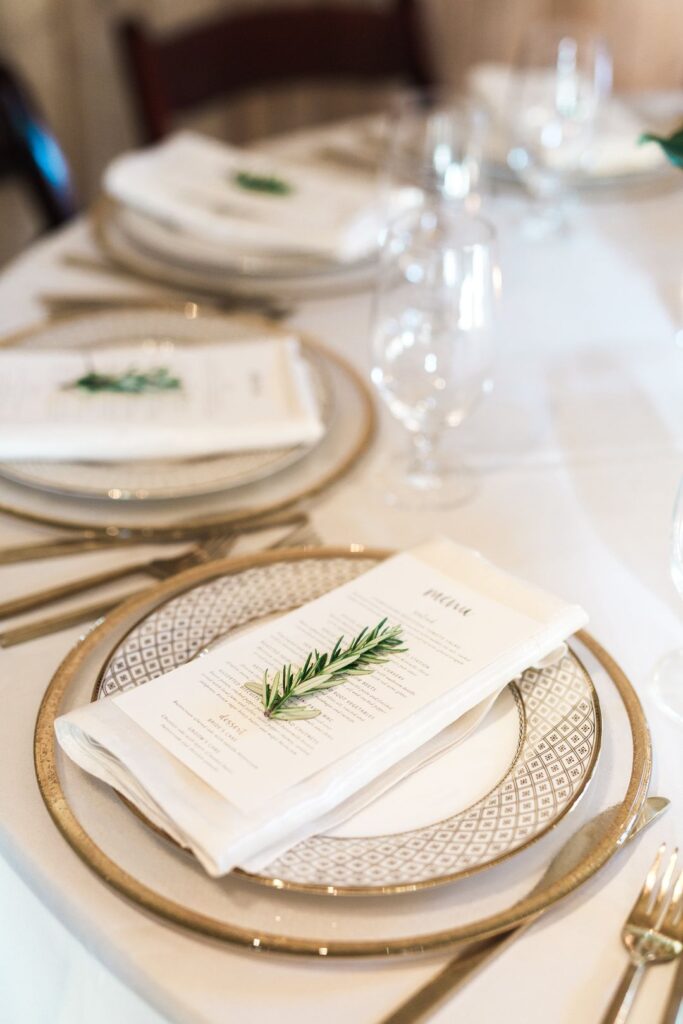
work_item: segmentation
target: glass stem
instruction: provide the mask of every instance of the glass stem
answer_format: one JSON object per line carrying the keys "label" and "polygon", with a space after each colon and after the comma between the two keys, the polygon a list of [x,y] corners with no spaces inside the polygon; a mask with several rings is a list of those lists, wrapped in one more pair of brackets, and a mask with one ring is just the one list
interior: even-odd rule
{"label": "glass stem", "polygon": [[545,183],[537,183],[537,187],[531,190],[531,217],[537,226],[539,235],[548,234],[562,229],[566,221],[566,212],[564,198],[559,188]]}
{"label": "glass stem", "polygon": [[411,435],[413,446],[413,455],[408,472],[409,477],[426,482],[430,481],[437,482],[439,475],[439,462],[437,453],[438,443],[438,436],[432,433],[422,432],[416,432]]}

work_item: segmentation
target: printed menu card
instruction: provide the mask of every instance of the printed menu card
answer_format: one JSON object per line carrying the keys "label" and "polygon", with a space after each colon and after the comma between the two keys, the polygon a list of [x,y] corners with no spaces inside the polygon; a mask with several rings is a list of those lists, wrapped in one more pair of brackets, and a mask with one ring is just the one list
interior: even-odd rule
{"label": "printed menu card", "polygon": [[583,611],[512,577],[470,551],[443,539],[391,558],[314,601],[220,645],[217,649],[147,684],[72,713],[56,722],[61,745],[83,767],[119,788],[194,851],[210,873],[221,874],[237,864],[251,867],[312,833],[340,807],[346,817],[418,764],[429,743],[463,714],[529,667],[552,654],[587,619]]}

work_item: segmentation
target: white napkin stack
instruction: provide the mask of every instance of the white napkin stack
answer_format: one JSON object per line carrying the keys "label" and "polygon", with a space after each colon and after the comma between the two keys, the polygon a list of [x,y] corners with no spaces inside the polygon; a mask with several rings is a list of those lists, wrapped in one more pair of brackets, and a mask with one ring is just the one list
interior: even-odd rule
{"label": "white napkin stack", "polygon": [[[227,251],[312,256],[341,261],[354,261],[369,255],[378,248],[380,232],[387,214],[386,204],[381,200],[373,183],[352,180],[338,172],[299,166],[255,151],[237,149],[199,134],[182,131],[151,149],[125,154],[112,162],[104,176],[104,190],[117,201],[190,237],[221,244]],[[286,191],[280,194],[243,188],[237,179],[244,174],[281,183]],[[395,214],[418,203],[421,195],[414,189],[402,189],[390,196],[390,214]]]}
{"label": "white napkin stack", "polygon": [[[606,101],[598,115],[596,129],[587,155],[585,171],[596,178],[651,171],[665,166],[666,162],[657,146],[637,144],[644,129],[642,122],[624,103],[613,97]],[[490,118],[490,133],[486,148],[488,159],[505,165],[510,145],[514,143],[509,123],[511,102],[518,73],[512,66],[492,62],[476,65],[468,74],[468,87],[471,94],[486,108]],[[541,70],[538,74],[539,95],[547,95],[549,77]]]}
{"label": "white napkin stack", "polygon": [[[55,722],[60,745],[78,765],[123,793],[153,822],[194,852],[209,874],[222,875],[237,865],[252,871],[261,869],[284,851],[310,835],[336,827],[405,776],[465,736],[476,726],[501,688],[527,668],[564,653],[563,641],[586,622],[585,612],[519,580],[482,559],[479,554],[441,539],[410,552],[426,565],[533,622],[532,639],[506,648],[507,654],[494,659],[458,686],[451,688],[381,734],[259,806],[253,814],[244,813],[177,760],[117,706],[115,696],[66,714]],[[228,657],[230,640],[214,655]]]}
{"label": "white napkin stack", "polygon": [[[0,353],[0,459],[82,460],[109,461],[185,458],[236,451],[280,448],[317,442],[324,430],[308,365],[302,356],[297,338],[267,338],[183,347],[168,343],[138,344],[88,350],[23,351],[11,350]],[[176,389],[137,393],[87,392],[73,384],[91,372],[116,376],[132,370],[150,373],[161,368],[181,384]]]}

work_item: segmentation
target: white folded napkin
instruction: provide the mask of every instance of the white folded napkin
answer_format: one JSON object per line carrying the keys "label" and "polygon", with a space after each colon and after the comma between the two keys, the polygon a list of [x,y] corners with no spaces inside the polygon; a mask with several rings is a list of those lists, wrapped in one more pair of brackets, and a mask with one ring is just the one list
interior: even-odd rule
{"label": "white folded napkin", "polygon": [[[583,610],[528,585],[450,541],[438,540],[389,560],[342,587],[142,687],[74,711],[56,720],[56,734],[63,749],[81,767],[119,790],[147,816],[195,854],[210,874],[219,876],[237,865],[256,871],[305,837],[337,826],[393,784],[470,732],[501,688],[527,668],[558,652],[564,640],[587,621]],[[295,661],[306,647],[329,648],[341,621],[347,624],[349,641],[360,622],[374,620],[384,611],[401,628],[404,647],[385,663],[305,701],[321,713],[316,719],[287,721],[264,717],[259,699],[242,685],[262,674],[264,665],[276,668],[287,651]]]}
{"label": "white folded napkin", "polygon": [[[322,436],[323,427],[309,371],[296,338],[267,338],[181,348],[170,343],[152,343],[83,350],[7,350],[0,353],[0,460],[42,459],[111,461],[184,458],[235,451],[280,448],[313,443]],[[176,386],[131,393],[88,389],[82,382],[93,374],[120,380],[131,371],[153,377],[161,369]]]}
{"label": "white folded napkin", "polygon": [[[198,134],[183,131],[154,147],[120,156],[108,167],[103,178],[106,193],[120,202],[189,236],[223,245],[234,252],[313,255],[339,261],[353,261],[369,255],[378,248],[380,232],[388,210],[372,183],[364,183],[334,171],[305,167],[252,151],[237,149]],[[392,194],[390,203],[392,215],[417,204],[421,197],[416,189],[401,189]]]}
{"label": "white folded napkin", "polygon": [[[656,146],[639,146],[638,141],[644,127],[641,120],[619,99],[612,97],[603,103],[598,115],[594,132],[581,171],[596,178],[651,171],[665,166],[666,162]],[[468,90],[486,109],[490,118],[490,131],[485,154],[494,162],[506,164],[509,149],[515,142],[513,130],[510,125],[511,106],[520,72],[508,65],[490,62],[477,65],[468,73]],[[538,71],[538,96],[548,95],[548,84],[552,85],[551,72]],[[556,154],[559,162],[563,155],[561,150]]]}

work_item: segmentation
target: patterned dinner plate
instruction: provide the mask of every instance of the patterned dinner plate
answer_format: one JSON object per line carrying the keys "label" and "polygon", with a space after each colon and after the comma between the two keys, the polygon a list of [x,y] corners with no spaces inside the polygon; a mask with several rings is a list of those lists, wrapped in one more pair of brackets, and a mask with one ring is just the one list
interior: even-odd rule
{"label": "patterned dinner plate", "polygon": [[[582,794],[594,769],[600,745],[601,725],[598,699],[590,676],[571,650],[553,666],[528,670],[502,692],[490,713],[473,734],[407,778],[330,833],[301,842],[250,879],[279,888],[330,894],[374,894],[413,891],[471,875],[519,852],[558,823]],[[147,614],[120,642],[105,664],[93,696],[96,700],[139,686],[172,670],[241,630],[309,601],[363,573],[376,562],[318,552],[315,557],[280,560],[246,568],[195,585]]]}

